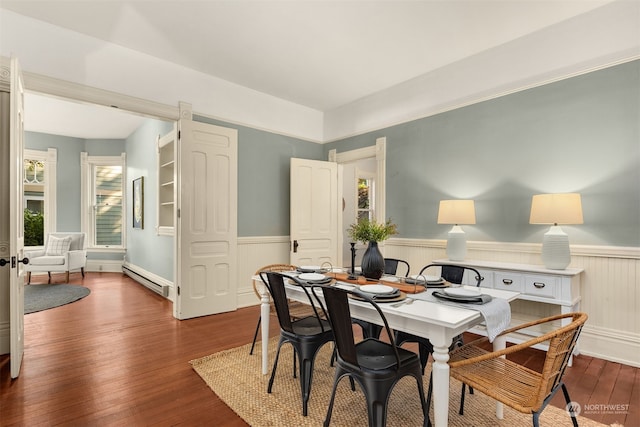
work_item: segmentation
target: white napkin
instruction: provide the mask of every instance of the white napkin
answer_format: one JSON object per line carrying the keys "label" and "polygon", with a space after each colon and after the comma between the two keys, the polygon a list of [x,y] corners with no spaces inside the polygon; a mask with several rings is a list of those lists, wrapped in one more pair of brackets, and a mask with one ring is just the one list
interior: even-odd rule
{"label": "white napkin", "polygon": [[429,291],[416,294],[407,294],[408,298],[418,299],[431,302],[435,302],[457,307],[479,311],[483,317],[485,322],[488,337],[490,342],[493,342],[497,335],[509,327],[511,320],[511,315],[510,304],[506,300],[499,298],[492,298],[492,300],[484,304],[464,303],[458,303],[437,298],[432,295],[434,289]]}

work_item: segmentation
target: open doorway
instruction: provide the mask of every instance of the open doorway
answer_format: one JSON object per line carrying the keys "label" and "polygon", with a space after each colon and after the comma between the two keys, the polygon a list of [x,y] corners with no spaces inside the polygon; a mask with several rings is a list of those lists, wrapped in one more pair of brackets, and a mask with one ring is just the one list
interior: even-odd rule
{"label": "open doorway", "polygon": [[[379,222],[384,222],[386,217],[385,201],[386,175],[385,161],[386,157],[386,137],[377,138],[374,146],[338,153],[334,150],[329,151],[329,160],[342,165],[342,219],[343,229],[341,235],[341,259],[342,265],[350,265],[351,261],[350,241],[346,231],[349,225],[357,221],[358,217],[365,215],[370,219],[374,219]],[[356,266],[364,253],[365,246],[358,242],[356,254]]]}

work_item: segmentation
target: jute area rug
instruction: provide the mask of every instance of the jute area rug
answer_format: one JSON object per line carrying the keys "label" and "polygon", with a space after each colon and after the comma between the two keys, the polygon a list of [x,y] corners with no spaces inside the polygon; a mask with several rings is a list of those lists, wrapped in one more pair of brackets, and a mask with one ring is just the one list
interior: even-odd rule
{"label": "jute area rug", "polygon": [[[267,393],[269,375],[261,375],[261,346],[258,342],[254,354],[249,356],[250,344],[190,361],[193,368],[216,394],[245,421],[252,426],[323,426],[334,378],[334,368],[330,366],[332,343],[326,344],[317,356],[315,364],[307,418],[302,415],[302,409],[299,379],[292,376],[292,347],[285,344],[282,349],[272,393]],[[460,401],[461,384],[452,379],[450,386],[450,402],[449,425],[463,427],[480,426],[531,427],[532,417],[505,407],[505,418],[499,421],[495,416],[495,401],[477,392],[473,395],[466,394],[465,415],[461,416],[456,412]],[[405,377],[394,388],[389,403],[387,425],[391,427],[422,426],[423,420],[419,402],[416,381],[411,377]],[[368,419],[364,395],[357,384],[355,392],[350,389],[349,382],[345,377],[339,384],[330,426],[368,426]],[[548,405],[540,417],[540,426],[572,426],[570,417],[564,410]],[[582,427],[595,427],[604,425],[580,416],[578,424]],[[270,368],[273,362],[277,345],[277,338],[271,338],[269,345]],[[428,386],[429,373],[425,372],[424,380],[425,394]],[[433,421],[433,408],[430,413]]]}

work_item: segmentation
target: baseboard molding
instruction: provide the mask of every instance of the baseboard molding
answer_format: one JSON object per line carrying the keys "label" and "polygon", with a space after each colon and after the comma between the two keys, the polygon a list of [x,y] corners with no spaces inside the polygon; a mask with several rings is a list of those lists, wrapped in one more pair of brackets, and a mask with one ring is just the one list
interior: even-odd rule
{"label": "baseboard molding", "polygon": [[604,328],[589,326],[587,322],[583,328],[579,340],[579,348],[581,354],[640,368],[640,334],[622,333],[618,331]]}
{"label": "baseboard molding", "polygon": [[173,301],[173,283],[161,277],[125,261],[122,266],[122,272],[137,282],[158,294]]}
{"label": "baseboard molding", "polygon": [[85,270],[89,272],[122,272],[123,261],[117,260],[108,260],[92,259],[88,259],[86,263]]}

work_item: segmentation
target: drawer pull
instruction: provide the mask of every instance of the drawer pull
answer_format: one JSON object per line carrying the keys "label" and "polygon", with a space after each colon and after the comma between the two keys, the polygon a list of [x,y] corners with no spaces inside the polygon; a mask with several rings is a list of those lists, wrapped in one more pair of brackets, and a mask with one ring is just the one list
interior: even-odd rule
{"label": "drawer pull", "polygon": [[504,279],[502,280],[503,284],[508,285],[509,285],[513,284],[513,280],[511,279]]}
{"label": "drawer pull", "polygon": [[545,283],[541,282],[534,282],[533,285],[535,288],[541,289],[545,287]]}

